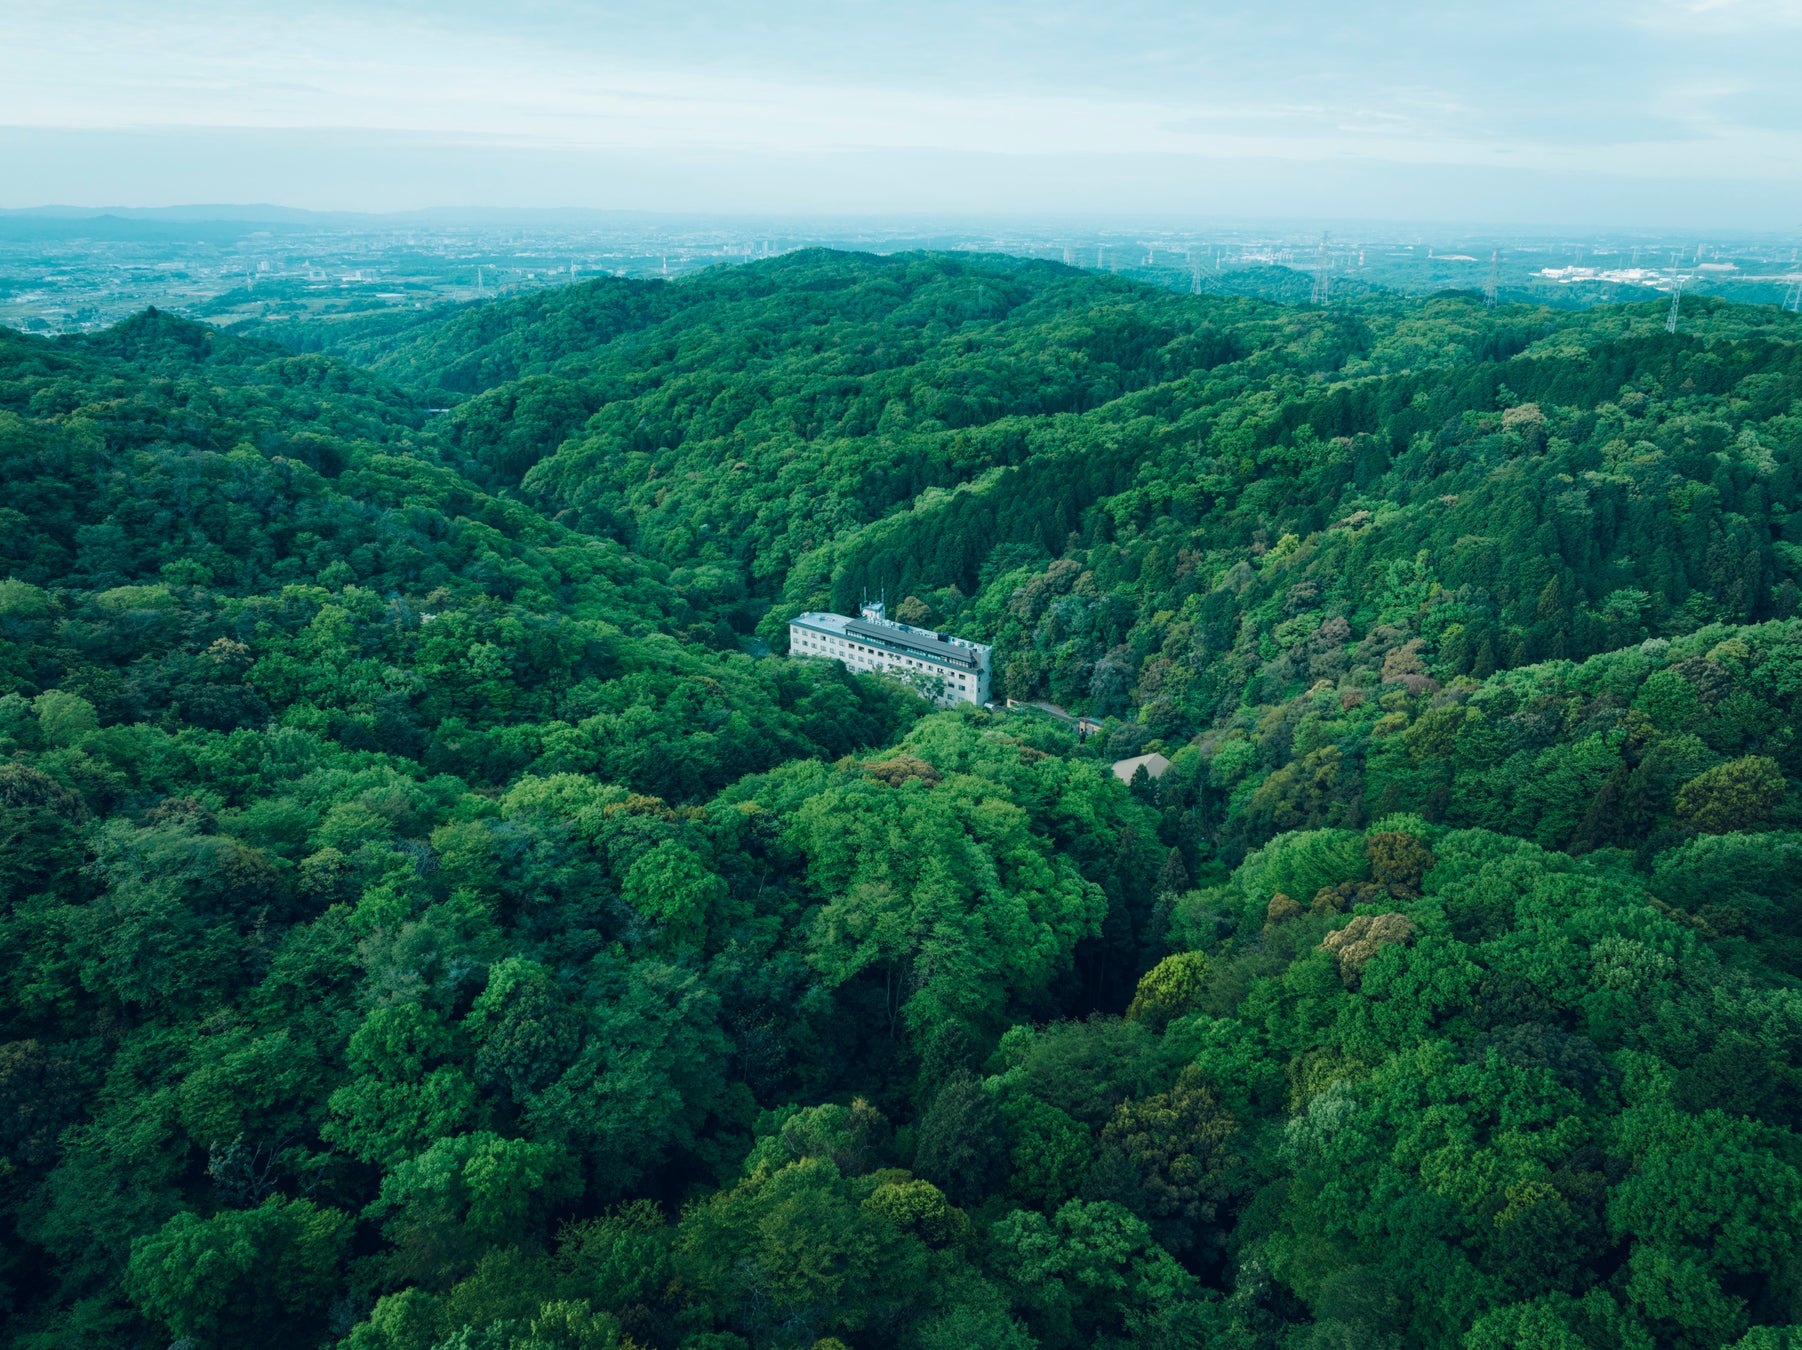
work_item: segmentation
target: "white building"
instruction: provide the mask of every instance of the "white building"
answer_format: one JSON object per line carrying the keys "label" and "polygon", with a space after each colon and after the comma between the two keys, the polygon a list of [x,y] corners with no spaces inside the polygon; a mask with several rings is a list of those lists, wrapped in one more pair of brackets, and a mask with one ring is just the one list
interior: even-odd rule
{"label": "white building", "polygon": [[790,621],[790,655],[842,661],[849,669],[887,674],[913,685],[923,696],[945,707],[964,702],[980,705],[989,703],[992,646],[963,640],[887,619],[881,602],[863,604],[859,618],[823,612],[806,612]]}

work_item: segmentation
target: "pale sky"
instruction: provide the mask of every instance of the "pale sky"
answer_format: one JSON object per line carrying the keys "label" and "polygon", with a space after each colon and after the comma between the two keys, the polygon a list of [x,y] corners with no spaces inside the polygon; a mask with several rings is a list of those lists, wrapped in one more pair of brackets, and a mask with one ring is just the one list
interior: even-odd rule
{"label": "pale sky", "polygon": [[575,3],[570,0],[233,0],[0,0],[0,207],[261,202],[320,209],[384,210],[464,205],[747,212],[769,211],[1277,215],[1787,228],[1802,225],[1802,0],[1527,0],[1479,5],[1268,0],[1257,3],[963,0]]}

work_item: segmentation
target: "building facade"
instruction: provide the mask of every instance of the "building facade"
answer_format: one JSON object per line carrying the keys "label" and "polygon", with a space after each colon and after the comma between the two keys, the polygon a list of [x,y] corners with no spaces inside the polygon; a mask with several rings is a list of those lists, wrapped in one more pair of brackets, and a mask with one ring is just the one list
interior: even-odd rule
{"label": "building facade", "polygon": [[945,708],[960,703],[985,704],[989,702],[992,646],[967,641],[887,619],[881,602],[863,604],[858,618],[823,612],[806,612],[790,621],[790,652],[791,656],[838,660],[852,670],[879,673],[904,680],[930,700]]}

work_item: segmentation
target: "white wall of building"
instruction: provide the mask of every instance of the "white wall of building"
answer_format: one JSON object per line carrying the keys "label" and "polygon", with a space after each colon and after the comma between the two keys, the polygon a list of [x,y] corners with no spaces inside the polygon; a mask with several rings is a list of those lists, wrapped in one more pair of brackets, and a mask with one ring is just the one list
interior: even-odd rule
{"label": "white wall of building", "polygon": [[[854,671],[884,674],[905,681],[943,707],[961,703],[985,704],[990,700],[991,646],[962,640],[886,620],[880,604],[865,606],[862,617],[867,622],[894,631],[893,646],[849,630],[850,617],[814,611],[799,616],[790,623],[790,653],[792,657],[838,660]],[[959,658],[967,657],[971,664],[937,659],[931,651],[907,648],[908,636],[934,640],[928,645],[948,644]]]}

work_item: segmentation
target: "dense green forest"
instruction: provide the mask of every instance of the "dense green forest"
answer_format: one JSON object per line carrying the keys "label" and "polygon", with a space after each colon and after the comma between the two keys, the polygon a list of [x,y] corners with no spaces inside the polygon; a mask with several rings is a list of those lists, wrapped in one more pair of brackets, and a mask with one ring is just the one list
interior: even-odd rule
{"label": "dense green forest", "polygon": [[[410,1350],[1404,1350],[1779,1350],[1802,1332],[1802,321],[1769,308],[1692,301],[1673,336],[1662,303],[1566,311],[1374,292],[1315,307],[1157,288],[1008,257],[812,253],[665,282],[604,280],[505,302],[229,333],[151,311],[98,335],[0,338],[0,1302],[6,1346]],[[902,685],[785,655],[787,618],[882,591],[902,618],[996,644],[997,690],[1099,719],[1097,735],[1032,710],[933,710]],[[1111,763],[1154,750],[1170,769],[1121,783]]]}

